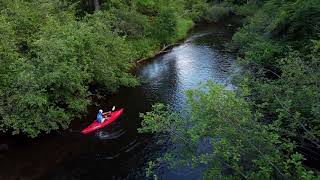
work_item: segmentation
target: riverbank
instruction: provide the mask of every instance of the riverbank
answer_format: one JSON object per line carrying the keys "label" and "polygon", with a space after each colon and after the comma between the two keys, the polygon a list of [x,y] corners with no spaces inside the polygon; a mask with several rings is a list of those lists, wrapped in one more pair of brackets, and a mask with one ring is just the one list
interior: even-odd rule
{"label": "riverbank", "polygon": [[180,32],[178,38],[173,41],[175,42],[168,45],[165,45],[161,48],[153,53],[153,54],[143,58],[136,61],[136,63],[140,64],[151,59],[156,57],[162,54],[167,52],[174,47],[178,45],[188,36],[189,32],[193,29],[196,24],[194,22],[184,23],[187,25],[183,26],[180,26],[180,29],[176,30]]}
{"label": "riverbank", "polygon": [[[184,36],[176,40],[175,43],[170,44],[163,47],[159,50],[153,53],[153,55],[148,56],[144,58],[140,59],[136,61],[137,64],[141,64],[145,63],[150,60],[170,51],[173,48],[181,44],[188,36],[188,35],[192,30],[194,28],[198,26],[204,26],[212,24],[217,24],[221,23],[218,19],[217,22],[210,22],[212,23],[202,20],[204,21],[202,21],[195,23],[188,27],[184,34]],[[244,18],[244,16],[237,15],[233,13],[231,13],[227,16],[223,16],[223,21],[227,21],[225,22],[229,25],[227,26],[234,26],[239,27],[241,26],[243,22],[242,21]]]}
{"label": "riverbank", "polygon": [[[172,48],[178,45],[179,45],[179,43],[175,43],[170,45],[165,46],[158,51],[156,52],[151,56],[149,56],[145,58],[139,59],[141,60],[136,61],[136,63],[140,64],[144,63],[144,62],[149,60],[153,58],[155,58],[160,55],[164,53],[165,53],[169,52]],[[177,42],[184,40],[182,39]],[[190,29],[191,31],[191,28]]]}
{"label": "riverbank", "polygon": [[[16,134],[23,134],[31,138],[51,133],[60,129],[67,129],[73,119],[77,119],[79,114],[85,113],[87,107],[90,103],[90,92],[88,87],[92,86],[106,93],[116,92],[120,87],[130,87],[138,85],[138,81],[131,73],[135,60],[154,55],[164,45],[171,44],[185,35],[195,19],[200,18],[202,10],[196,9],[195,5],[205,7],[209,4],[204,2],[176,1],[150,1],[146,4],[141,2],[130,2],[118,0],[101,6],[100,10],[87,12],[87,4],[58,1],[58,3],[37,1],[33,0],[14,2],[7,0],[0,5],[0,21],[2,25],[0,29],[3,41],[0,42],[1,56],[4,60],[1,69],[0,87],[1,109],[0,131]],[[16,104],[20,106],[11,105]]]}

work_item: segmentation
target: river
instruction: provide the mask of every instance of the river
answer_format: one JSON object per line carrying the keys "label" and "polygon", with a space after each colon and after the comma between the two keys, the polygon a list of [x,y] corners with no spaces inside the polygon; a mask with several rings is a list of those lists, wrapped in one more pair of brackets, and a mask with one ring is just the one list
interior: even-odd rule
{"label": "river", "polygon": [[[153,103],[160,102],[170,104],[177,111],[186,108],[184,90],[195,88],[201,83],[211,80],[216,83],[225,85],[226,89],[232,89],[231,74],[236,70],[235,65],[236,55],[231,51],[230,42],[239,21],[238,18],[230,18],[221,23],[201,25],[195,27],[190,33],[187,39],[170,51],[138,66],[135,72],[136,76],[141,79],[142,84],[134,88],[121,88],[117,94],[110,96],[98,96],[94,98],[94,103],[89,109],[88,113],[80,119],[73,122],[70,129],[59,133],[49,135],[32,140],[21,137],[1,137],[8,147],[6,152],[0,152],[0,179],[103,179],[144,179],[146,163],[153,160],[168,148],[154,143],[157,139],[155,135],[137,133],[137,129],[140,125],[139,113],[148,111]],[[91,122],[100,107],[108,109],[114,105],[118,107],[123,107],[125,111],[121,118],[112,125],[94,133],[88,136],[83,136],[79,132]],[[160,179],[201,179],[201,169],[170,169],[163,167],[156,172]]]}

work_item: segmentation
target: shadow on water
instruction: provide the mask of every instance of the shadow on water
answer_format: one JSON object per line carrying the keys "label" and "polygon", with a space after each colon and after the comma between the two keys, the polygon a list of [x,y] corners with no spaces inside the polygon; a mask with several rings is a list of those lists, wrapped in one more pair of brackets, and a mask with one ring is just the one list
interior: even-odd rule
{"label": "shadow on water", "polygon": [[[234,88],[230,82],[230,75],[235,69],[234,64],[235,56],[230,49],[230,41],[236,27],[227,25],[233,23],[232,19],[221,24],[203,25],[195,28],[185,42],[151,61],[144,64],[137,68],[135,74],[144,82],[140,86],[133,88],[121,88],[117,94],[95,100],[95,104],[91,106],[87,115],[72,124],[70,130],[58,135],[51,135],[42,139],[29,142],[24,145],[19,145],[19,140],[10,150],[0,157],[0,179],[36,179],[41,177],[47,179],[145,179],[146,162],[155,159],[170,147],[156,144],[157,135],[143,134],[138,134],[137,129],[140,125],[139,113],[149,111],[153,103],[160,102],[170,104],[177,111],[186,107],[186,98],[183,91],[194,88],[200,84],[210,80],[216,83],[225,85],[229,89]],[[94,119],[98,110],[102,107],[106,110],[113,106],[125,108],[124,114],[113,124],[87,136],[78,133]],[[204,167],[193,169],[186,167],[172,170],[163,165],[157,172],[161,179],[200,179]]]}

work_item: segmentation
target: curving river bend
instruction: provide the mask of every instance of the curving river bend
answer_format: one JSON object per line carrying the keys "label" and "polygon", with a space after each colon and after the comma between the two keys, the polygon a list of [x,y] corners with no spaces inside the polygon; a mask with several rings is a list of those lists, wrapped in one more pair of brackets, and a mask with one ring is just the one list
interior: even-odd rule
{"label": "curving river bend", "polygon": [[[90,113],[81,120],[73,123],[69,131],[58,134],[48,136],[34,140],[30,140],[19,137],[8,140],[4,137],[4,142],[8,141],[8,152],[0,153],[0,179],[93,179],[144,179],[146,162],[155,158],[167,148],[155,144],[155,138],[150,135],[142,135],[137,133],[137,129],[140,125],[139,112],[147,112],[155,102],[163,102],[171,105],[178,111],[185,107],[185,101],[184,90],[196,88],[199,84],[211,80],[228,88],[233,88],[230,79],[231,75],[236,69],[234,65],[235,55],[230,49],[231,38],[240,19],[234,17],[226,20],[222,23],[196,26],[190,33],[189,38],[169,52],[161,55],[148,62],[138,66],[135,73],[143,81],[139,87],[122,89],[115,95],[97,98],[94,105],[88,109]],[[119,120],[111,126],[87,136],[83,136],[78,132],[88,125],[95,117],[97,110],[101,107],[111,108],[113,105],[125,108],[125,112]],[[190,170],[182,169],[171,170],[164,167],[156,172],[161,179],[201,179],[201,169]]]}

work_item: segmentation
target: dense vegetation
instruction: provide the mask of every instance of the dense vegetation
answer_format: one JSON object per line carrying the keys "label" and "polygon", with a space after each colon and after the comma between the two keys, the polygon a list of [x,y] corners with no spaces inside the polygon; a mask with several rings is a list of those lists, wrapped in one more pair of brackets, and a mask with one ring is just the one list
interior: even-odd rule
{"label": "dense vegetation", "polygon": [[[233,40],[235,47],[239,49],[239,60],[242,71],[236,75],[234,80],[238,87],[236,91],[231,92],[211,83],[199,88],[187,92],[190,109],[186,112],[189,116],[182,115],[161,104],[155,105],[152,111],[142,115],[143,119],[141,132],[157,132],[166,136],[170,141],[178,144],[174,152],[169,152],[160,161],[175,165],[196,165],[205,164],[208,168],[204,175],[205,179],[314,179],[319,178],[319,167],[312,166],[312,162],[320,162],[320,82],[319,77],[320,69],[320,3],[316,0],[266,0],[264,1],[226,1],[216,6],[223,12],[231,11],[238,14],[247,16],[247,23],[234,35]],[[151,168],[155,168],[155,163],[150,163]]]}
{"label": "dense vegetation", "polygon": [[162,47],[184,37],[195,21],[201,19],[207,7],[206,1],[184,0],[172,1],[162,0],[115,0],[97,1],[85,0],[81,1],[71,0],[0,0],[0,91],[0,131],[16,134],[22,133],[34,138],[41,133],[49,133],[50,131],[68,127],[69,123],[85,110],[90,101],[89,86],[107,93],[116,91],[119,86],[133,86],[138,83],[137,79],[129,73],[135,60],[150,56]]}
{"label": "dense vegetation", "polygon": [[107,93],[116,91],[120,86],[133,86],[139,83],[130,72],[135,60],[151,56],[162,47],[172,43],[184,37],[193,23],[201,20],[216,21],[231,13],[247,16],[247,23],[234,35],[233,42],[239,53],[242,70],[235,78],[238,88],[233,93],[211,83],[187,92],[190,110],[182,115],[174,112],[164,105],[155,105],[152,112],[144,113],[141,132],[157,132],[167,136],[173,142],[179,142],[179,147],[162,158],[173,165],[182,164],[196,165],[204,164],[208,167],[204,177],[210,179],[234,178],[239,179],[314,179],[318,171],[302,163],[320,160],[320,83],[319,79],[320,51],[320,3],[316,0],[189,0],[82,0],[1,0],[0,7],[0,131],[15,134],[21,133],[33,137],[62,128],[67,128],[71,121],[84,111],[90,102],[90,86]]}

